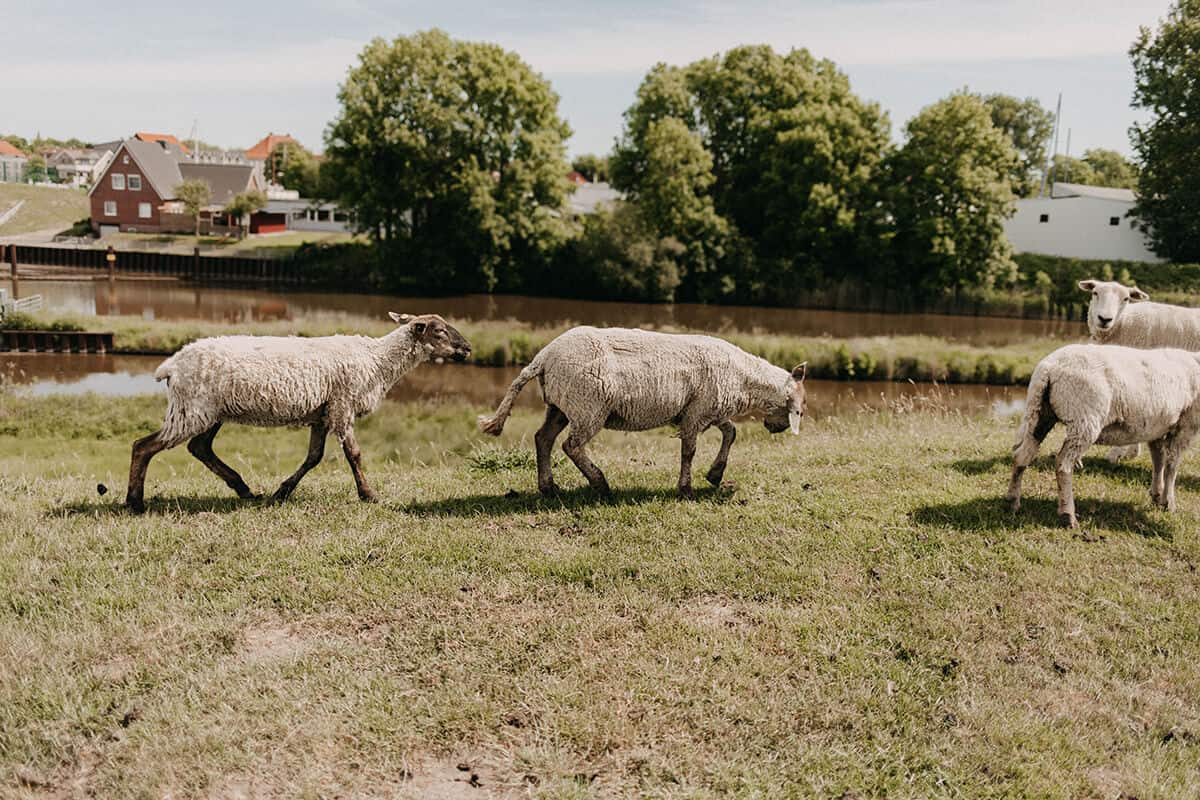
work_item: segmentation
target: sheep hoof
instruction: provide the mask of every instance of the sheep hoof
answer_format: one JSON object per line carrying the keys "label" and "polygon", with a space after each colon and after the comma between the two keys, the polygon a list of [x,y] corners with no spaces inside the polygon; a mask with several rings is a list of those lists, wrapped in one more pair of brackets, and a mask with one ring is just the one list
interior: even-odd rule
{"label": "sheep hoof", "polygon": [[1076,515],[1072,513],[1060,513],[1060,517],[1068,529],[1078,529],[1079,527],[1078,521]]}
{"label": "sheep hoof", "polygon": [[139,499],[136,500],[127,498],[126,505],[130,512],[134,514],[143,514],[145,511],[145,505],[143,501]]}
{"label": "sheep hoof", "polygon": [[374,491],[368,490],[359,493],[359,500],[365,503],[376,503],[380,502],[379,496]]}
{"label": "sheep hoof", "polygon": [[724,470],[710,470],[705,476],[708,483],[715,487],[720,487],[723,478]]}
{"label": "sheep hoof", "polygon": [[538,489],[540,494],[548,497],[557,495],[559,493],[559,489],[555,483],[551,482],[544,485],[539,485]]}
{"label": "sheep hoof", "polygon": [[1019,497],[1011,497],[1008,498],[1011,511],[1014,512],[1018,512],[1021,506],[1021,502]]}
{"label": "sheep hoof", "polygon": [[690,486],[679,488],[679,494],[682,499],[690,500],[694,500],[696,495],[692,487]]}

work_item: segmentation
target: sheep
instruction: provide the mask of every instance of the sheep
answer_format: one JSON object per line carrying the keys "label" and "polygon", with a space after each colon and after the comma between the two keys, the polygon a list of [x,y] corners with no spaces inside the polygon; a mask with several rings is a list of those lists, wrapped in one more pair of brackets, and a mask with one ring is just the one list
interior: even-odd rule
{"label": "sheep", "polygon": [[1057,422],[1062,421],[1068,431],[1055,463],[1059,493],[1058,510],[1069,528],[1078,528],[1072,482],[1075,465],[1093,443],[1117,445],[1148,441],[1154,465],[1150,493],[1152,501],[1168,511],[1175,510],[1175,480],[1181,457],[1200,428],[1200,354],[1180,349],[1144,350],[1120,346],[1076,344],[1057,349],[1036,366],[1028,389],[1026,410],[1013,447],[1013,468],[1007,496],[1014,511],[1019,510],[1022,474],[1038,453],[1039,446]]}
{"label": "sheep", "polygon": [[[1111,344],[1147,349],[1166,347],[1200,351],[1200,310],[1165,304],[1144,302],[1149,300],[1149,295],[1136,287],[1127,287],[1117,282],[1089,279],[1078,282],[1079,289],[1091,293],[1087,321],[1091,341],[1098,344]],[[1140,443],[1128,447],[1112,448],[1108,454],[1108,460],[1114,463],[1124,458],[1135,457],[1140,454]]]}
{"label": "sheep", "polygon": [[341,443],[362,501],[376,502],[377,496],[363,475],[361,453],[353,432],[354,420],[377,409],[388,390],[407,372],[430,358],[464,360],[470,355],[470,343],[440,316],[388,314],[400,327],[380,338],[341,335],[315,338],[250,336],[226,336],[198,340],[182,348],[158,367],[154,378],[167,381],[167,411],[161,429],[133,443],[126,506],[136,514],[145,511],[143,495],[146,470],[153,455],[188,441],[188,450],[243,499],[258,499],[235,470],[218,458],[211,446],[224,421],[259,426],[305,426],[311,428],[308,455],[297,471],[281,483],[274,495],[276,502],[287,499],[304,476],[322,460],[326,437],[331,432]]}
{"label": "sheep", "polygon": [[589,458],[585,445],[603,428],[637,432],[676,423],[679,427],[682,458],[677,490],[685,498],[693,497],[691,468],[698,435],[714,425],[722,432],[721,447],[705,478],[714,486],[720,486],[737,432],[731,418],[755,410],[764,414],[764,426],[774,434],[790,428],[796,435],[806,409],[805,362],[789,372],[717,338],[616,328],[600,329],[584,326],[566,331],[543,348],[513,382],[493,416],[478,418],[481,431],[498,437],[518,395],[527,382],[539,378],[547,408],[544,423],[535,435],[538,487],[544,495],[558,491],[551,472],[551,454],[555,439],[569,423],[571,430],[562,447],[596,492],[607,495],[610,487],[603,473]]}

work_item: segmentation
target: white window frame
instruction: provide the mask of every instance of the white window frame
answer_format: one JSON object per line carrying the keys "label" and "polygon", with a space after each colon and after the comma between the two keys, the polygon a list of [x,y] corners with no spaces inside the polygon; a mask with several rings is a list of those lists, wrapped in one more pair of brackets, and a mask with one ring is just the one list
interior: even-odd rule
{"label": "white window frame", "polygon": [[147,202],[143,202],[138,204],[138,216],[142,219],[150,219],[152,215],[152,209],[151,204]]}
{"label": "white window frame", "polygon": [[111,188],[116,191],[121,191],[125,190],[125,175],[122,173],[113,172],[111,176]]}
{"label": "white window frame", "polygon": [[103,212],[105,217],[113,217],[117,216],[117,206],[116,201],[110,200],[104,202]]}
{"label": "white window frame", "polygon": [[130,191],[140,191],[142,187],[141,178],[140,174],[128,174],[126,177],[126,185]]}

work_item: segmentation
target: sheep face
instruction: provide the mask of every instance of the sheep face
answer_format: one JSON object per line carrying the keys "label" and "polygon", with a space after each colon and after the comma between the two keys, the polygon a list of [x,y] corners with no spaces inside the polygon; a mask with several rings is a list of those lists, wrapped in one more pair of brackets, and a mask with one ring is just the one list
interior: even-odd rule
{"label": "sheep face", "polygon": [[1141,301],[1150,299],[1146,293],[1135,287],[1127,287],[1117,282],[1109,281],[1084,280],[1079,282],[1080,289],[1090,292],[1092,296],[1088,311],[1088,331],[1094,336],[1102,336],[1112,331],[1130,301]]}
{"label": "sheep face", "polygon": [[790,428],[793,435],[798,435],[802,418],[806,412],[806,391],[804,382],[807,361],[794,368],[786,385],[781,403],[768,409],[764,419],[764,426],[772,434],[779,433]]}
{"label": "sheep face", "polygon": [[450,359],[461,362],[466,360],[471,354],[470,344],[461,333],[439,316],[434,314],[415,316],[389,312],[390,318],[395,322],[409,326],[417,343],[425,349],[430,359]]}

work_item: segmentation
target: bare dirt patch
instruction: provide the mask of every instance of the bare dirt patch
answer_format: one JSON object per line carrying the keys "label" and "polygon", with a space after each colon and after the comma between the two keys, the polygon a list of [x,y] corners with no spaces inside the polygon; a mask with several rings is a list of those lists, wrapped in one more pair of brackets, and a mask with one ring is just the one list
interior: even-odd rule
{"label": "bare dirt patch", "polygon": [[682,604],[680,610],[686,619],[700,626],[717,629],[745,629],[753,626],[753,620],[740,602],[728,597],[713,595],[708,595],[695,598]]}
{"label": "bare dirt patch", "polygon": [[303,654],[312,644],[311,640],[301,634],[294,625],[282,624],[277,621],[267,621],[247,628],[243,631],[241,653],[243,659],[250,662],[279,661],[297,657]]}

